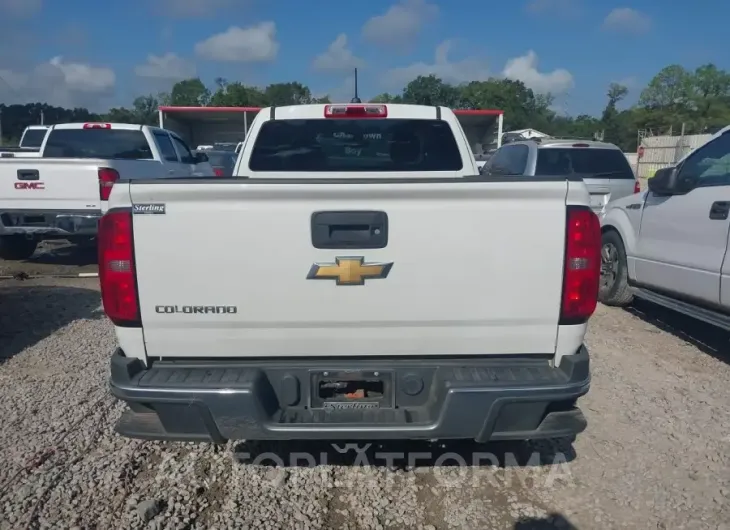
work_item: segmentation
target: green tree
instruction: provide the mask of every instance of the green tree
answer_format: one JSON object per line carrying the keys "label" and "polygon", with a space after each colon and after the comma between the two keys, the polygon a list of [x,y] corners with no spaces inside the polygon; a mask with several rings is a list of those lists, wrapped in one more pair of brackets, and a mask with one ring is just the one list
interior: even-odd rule
{"label": "green tree", "polygon": [[160,105],[157,97],[150,95],[136,97],[133,103],[133,113],[136,117],[135,123],[138,123],[146,125],[157,125],[159,122],[159,116],[158,109]]}
{"label": "green tree", "polygon": [[462,108],[483,109],[498,109],[504,111],[504,130],[512,130],[530,127],[542,130],[547,127],[549,121],[553,115],[549,108],[552,103],[552,97],[548,95],[537,95],[520,81],[505,79],[492,79],[485,81],[473,81],[459,87],[459,104]]}
{"label": "green tree", "polygon": [[395,104],[403,102],[402,96],[398,95],[392,95],[388,93],[383,93],[376,96],[369,100],[372,103],[393,103]]}
{"label": "green tree", "polygon": [[219,87],[212,96],[209,103],[211,106],[230,107],[262,107],[268,105],[268,100],[262,91],[255,87],[246,86],[239,82],[228,83],[218,84]]}
{"label": "green tree", "polygon": [[173,86],[170,95],[170,105],[177,106],[206,106],[210,99],[210,92],[199,78],[193,78],[180,81]]}
{"label": "green tree", "polygon": [[719,69],[713,64],[707,64],[697,68],[690,77],[689,88],[689,98],[695,112],[693,127],[699,131],[717,128],[730,123],[730,73]]}
{"label": "green tree", "polygon": [[427,76],[419,76],[415,79],[407,84],[403,91],[402,98],[404,103],[408,103],[426,105],[435,105],[452,107],[456,106],[459,101],[459,90],[455,87],[445,82],[440,78],[432,74]]}
{"label": "green tree", "polygon": [[626,119],[631,116],[625,113],[620,113],[617,107],[618,103],[624,99],[628,94],[628,88],[622,85],[615,83],[611,83],[608,88],[607,95],[608,100],[601,117],[601,125],[604,132],[604,140],[620,145],[626,140],[627,125],[630,123]]}
{"label": "green tree", "polygon": [[298,82],[290,82],[286,83],[278,83],[269,85],[265,88],[264,93],[266,99],[269,105],[278,106],[304,104],[313,103],[313,98],[309,88],[305,85]]}
{"label": "green tree", "polygon": [[118,108],[112,108],[101,118],[105,121],[116,123],[137,123],[137,117],[132,109],[120,107]]}
{"label": "green tree", "polygon": [[661,70],[649,83],[647,87],[641,92],[639,104],[645,107],[660,109],[685,108],[689,100],[691,84],[691,76],[681,65],[670,65]]}

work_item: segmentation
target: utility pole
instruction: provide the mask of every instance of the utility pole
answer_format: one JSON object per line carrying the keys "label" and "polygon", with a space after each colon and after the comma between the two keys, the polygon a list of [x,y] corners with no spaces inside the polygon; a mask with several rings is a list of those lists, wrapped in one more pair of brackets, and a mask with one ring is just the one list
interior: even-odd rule
{"label": "utility pole", "polygon": [[44,113],[43,109],[41,109],[40,114],[40,125],[44,125]]}

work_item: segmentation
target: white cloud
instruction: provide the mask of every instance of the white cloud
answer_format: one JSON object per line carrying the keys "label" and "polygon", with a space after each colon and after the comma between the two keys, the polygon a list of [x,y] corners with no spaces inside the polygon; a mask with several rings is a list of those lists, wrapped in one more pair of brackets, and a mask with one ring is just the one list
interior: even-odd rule
{"label": "white cloud", "polygon": [[5,16],[15,18],[27,18],[32,16],[41,11],[43,2],[40,0],[0,0],[0,18]]}
{"label": "white cloud", "polygon": [[352,50],[348,48],[348,42],[347,35],[342,33],[331,43],[326,51],[316,57],[313,62],[313,68],[320,71],[339,72],[351,71],[355,68],[359,68],[364,66],[364,61],[353,54]]}
{"label": "white cloud", "polygon": [[612,31],[636,34],[642,34],[648,32],[652,26],[652,21],[647,15],[634,9],[625,7],[623,8],[615,8],[605,18],[603,24],[603,29]]}
{"label": "white cloud", "polygon": [[269,62],[274,60],[278,54],[279,44],[276,39],[276,28],[275,23],[270,21],[246,28],[241,28],[236,26],[230,27],[227,31],[214,35],[203,41],[199,42],[195,45],[195,53],[202,58],[215,61],[232,62]]}
{"label": "white cloud", "polygon": [[476,57],[470,57],[452,62],[449,58],[449,53],[452,45],[451,41],[445,41],[437,47],[433,63],[418,62],[407,66],[392,69],[386,72],[383,78],[383,86],[388,89],[401,89],[409,82],[418,76],[434,74],[447,82],[456,83],[485,80],[491,77],[503,77],[521,81],[528,87],[539,93],[551,93],[557,95],[564,93],[574,86],[573,76],[566,69],[557,69],[550,72],[540,72],[538,68],[538,58],[535,52],[530,50],[524,56],[508,59],[501,73],[492,73],[485,61]]}
{"label": "white cloud", "polygon": [[160,56],[148,55],[146,63],[135,66],[135,74],[140,77],[164,80],[177,80],[195,77],[196,73],[196,68],[193,63],[174,54],[169,52]]}
{"label": "white cloud", "polygon": [[458,83],[475,80],[485,80],[489,78],[490,74],[485,61],[473,57],[451,62],[448,56],[453,43],[449,41],[443,41],[436,49],[433,63],[419,62],[403,67],[394,68],[386,72],[383,79],[384,86],[391,89],[399,89],[418,76],[425,76],[433,74],[450,83]]}
{"label": "white cloud", "polygon": [[438,16],[439,12],[438,6],[425,0],[401,0],[396,4],[390,7],[384,14],[375,16],[366,21],[362,29],[362,34],[365,39],[380,46],[391,46],[409,44],[419,33],[424,26]]}
{"label": "white cloud", "polygon": [[521,81],[529,88],[538,93],[551,93],[556,95],[564,93],[574,86],[574,80],[572,74],[568,71],[564,69],[556,69],[551,72],[547,72],[543,73],[538,70],[539,62],[538,56],[533,50],[529,50],[526,55],[508,60],[502,72],[502,76],[507,78]]}
{"label": "white cloud", "polygon": [[70,89],[78,92],[95,93],[103,93],[107,92],[115,86],[116,78],[114,71],[108,68],[96,67],[80,63],[64,63],[62,57],[58,56],[51,59],[49,63],[52,67],[60,71],[66,86]]}
{"label": "white cloud", "polygon": [[7,103],[24,103],[40,101],[64,107],[85,106],[93,108],[98,107],[101,102],[113,94],[117,77],[112,69],[104,67],[96,67],[81,63],[65,62],[62,57],[55,57],[46,63],[38,65],[30,71],[0,70],[0,77],[4,82],[0,81],[0,99]]}
{"label": "white cloud", "polygon": [[219,12],[223,10],[228,10],[235,12],[248,5],[250,0],[161,0],[158,5],[159,12],[167,17],[186,18],[209,17],[215,16]]}

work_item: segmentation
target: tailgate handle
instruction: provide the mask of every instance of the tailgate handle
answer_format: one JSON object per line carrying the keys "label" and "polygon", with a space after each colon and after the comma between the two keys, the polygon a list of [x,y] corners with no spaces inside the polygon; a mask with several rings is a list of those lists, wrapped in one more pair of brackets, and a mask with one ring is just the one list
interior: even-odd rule
{"label": "tailgate handle", "polygon": [[320,249],[369,249],[386,248],[388,240],[388,218],[386,213],[381,211],[326,211],[313,213],[311,219],[311,234],[313,247]]}
{"label": "tailgate handle", "polygon": [[17,169],[17,179],[19,180],[26,181],[39,180],[39,171],[35,169]]}

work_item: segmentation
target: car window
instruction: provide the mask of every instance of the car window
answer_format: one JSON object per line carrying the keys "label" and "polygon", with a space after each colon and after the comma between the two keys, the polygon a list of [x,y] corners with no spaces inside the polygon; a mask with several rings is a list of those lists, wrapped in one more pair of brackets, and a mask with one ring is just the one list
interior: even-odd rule
{"label": "car window", "polygon": [[92,158],[148,160],[153,159],[152,151],[145,136],[141,130],[119,129],[54,129],[50,132],[42,157],[65,158]]}
{"label": "car window", "polygon": [[180,156],[180,162],[187,164],[195,164],[195,159],[190,150],[184,142],[180,139],[174,135],[170,135],[175,146]]}
{"label": "car window", "polygon": [[40,148],[45,137],[47,133],[47,129],[29,129],[23,134],[21,144],[20,142],[20,147],[31,148]]}
{"label": "car window", "polygon": [[171,162],[178,162],[178,157],[169,135],[165,133],[159,132],[154,133],[155,140],[159,148],[161,153],[164,160]]}
{"label": "car window", "polygon": [[234,151],[227,151],[223,152],[217,151],[219,152],[206,152],[210,163],[213,167],[227,168],[226,169],[232,170],[235,164],[237,156]]}
{"label": "car window", "polygon": [[464,166],[454,135],[447,122],[440,120],[414,119],[323,119],[281,119],[265,122],[256,136],[248,168],[254,171],[321,172],[409,171],[458,171]]}
{"label": "car window", "polygon": [[536,170],[537,175],[563,176],[572,175],[578,175],[585,178],[598,174],[610,174],[610,179],[628,179],[635,180],[635,176],[625,155],[618,149],[611,149],[591,147],[546,147],[538,151]]}
{"label": "car window", "polygon": [[683,164],[678,175],[680,180],[690,179],[697,182],[696,186],[710,186],[730,184],[730,132],[724,134],[701,147],[691,154]]}
{"label": "car window", "polygon": [[522,144],[516,145],[507,145],[500,148],[495,154],[492,160],[490,168],[491,173],[503,175],[523,175],[526,166],[529,153],[529,146]]}

